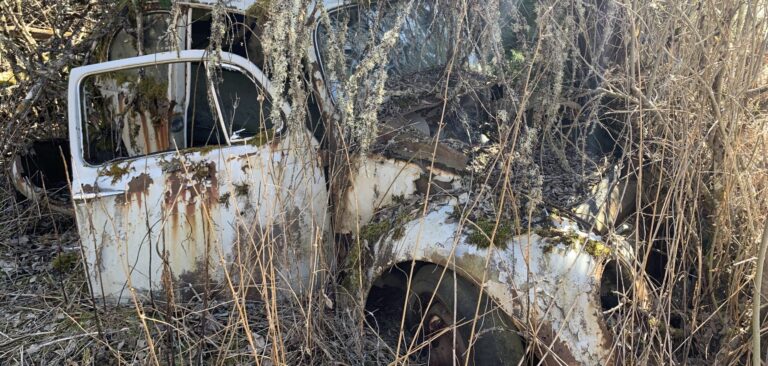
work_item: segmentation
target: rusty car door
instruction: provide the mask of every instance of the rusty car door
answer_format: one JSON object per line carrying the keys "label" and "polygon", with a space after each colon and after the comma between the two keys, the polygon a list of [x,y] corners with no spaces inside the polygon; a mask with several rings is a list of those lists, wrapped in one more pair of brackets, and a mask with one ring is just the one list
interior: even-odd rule
{"label": "rusty car door", "polygon": [[304,129],[289,130],[282,122],[291,109],[286,105],[274,111],[269,81],[259,69],[245,58],[224,52],[215,56],[198,50],[147,55],[76,68],[71,71],[69,90],[70,146],[72,153],[72,191],[78,227],[94,293],[106,301],[140,301],[152,292],[169,297],[216,293],[260,291],[280,282],[299,293],[313,280],[324,255],[321,249],[327,226],[327,194],[317,152],[317,141]]}

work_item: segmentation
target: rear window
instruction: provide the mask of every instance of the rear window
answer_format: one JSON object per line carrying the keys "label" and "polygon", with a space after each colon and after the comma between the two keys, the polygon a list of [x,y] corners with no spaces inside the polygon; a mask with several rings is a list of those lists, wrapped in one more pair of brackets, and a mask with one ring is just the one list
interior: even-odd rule
{"label": "rear window", "polygon": [[[134,18],[132,23],[124,27],[116,33],[111,42],[109,47],[108,60],[118,60],[142,55],[169,51],[172,43],[166,34],[169,28],[171,20],[169,12],[154,12],[141,17],[141,26],[142,30],[140,38],[138,30],[139,26]],[[138,52],[141,47],[141,53]]]}

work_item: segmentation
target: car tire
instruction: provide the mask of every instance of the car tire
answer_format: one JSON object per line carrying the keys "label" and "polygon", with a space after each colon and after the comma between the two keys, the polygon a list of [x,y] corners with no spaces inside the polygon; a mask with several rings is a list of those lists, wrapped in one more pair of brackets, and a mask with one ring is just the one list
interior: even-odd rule
{"label": "car tire", "polygon": [[[413,278],[407,308],[407,327],[422,348],[420,352],[429,365],[464,365],[467,359],[466,365],[518,365],[525,354],[525,348],[521,337],[516,331],[507,315],[492,302],[485,293],[481,296],[476,286],[459,276],[454,276],[454,272],[434,265],[426,265],[418,270]],[[473,333],[472,323],[480,300],[479,314]],[[469,342],[471,334],[474,342]]]}

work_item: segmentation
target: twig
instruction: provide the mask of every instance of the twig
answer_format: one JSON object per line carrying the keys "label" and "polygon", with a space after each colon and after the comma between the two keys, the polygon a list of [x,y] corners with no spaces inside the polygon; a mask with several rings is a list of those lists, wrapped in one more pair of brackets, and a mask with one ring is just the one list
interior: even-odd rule
{"label": "twig", "polygon": [[761,365],[761,354],[760,319],[762,277],[764,269],[764,264],[766,255],[766,251],[768,248],[768,219],[766,219],[759,252],[757,268],[755,275],[755,285],[753,297],[752,330],[752,349],[753,347],[752,357],[753,365]]}

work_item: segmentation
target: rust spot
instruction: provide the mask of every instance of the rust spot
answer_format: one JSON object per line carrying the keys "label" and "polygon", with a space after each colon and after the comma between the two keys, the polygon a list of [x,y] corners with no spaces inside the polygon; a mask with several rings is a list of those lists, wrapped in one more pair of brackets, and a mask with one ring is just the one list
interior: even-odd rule
{"label": "rust spot", "polygon": [[176,202],[181,191],[182,184],[182,180],[176,172],[167,175],[166,179],[166,186],[167,188],[164,194],[164,199],[165,207],[169,209],[173,215],[176,211]]}
{"label": "rust spot", "polygon": [[98,191],[98,189],[97,188],[90,184],[83,184],[85,185],[81,185],[81,188],[84,193],[97,193]]}
{"label": "rust spot", "polygon": [[152,179],[147,173],[143,173],[130,180],[128,184],[128,188],[126,194],[132,202],[133,198],[138,202],[138,207],[142,207],[142,198],[147,192],[148,187],[153,183]]}
{"label": "rust spot", "polygon": [[155,132],[155,136],[157,144],[157,149],[154,151],[164,151],[169,150],[170,146],[170,134],[169,136],[170,127],[168,122],[169,120],[169,112],[164,116],[160,117],[159,121],[153,121],[152,124]]}
{"label": "rust spot", "polygon": [[210,188],[208,193],[207,191],[207,200],[211,208],[215,206],[214,205],[218,204],[218,182],[216,164],[213,162],[209,162],[208,167],[209,172],[208,177],[210,181]]}
{"label": "rust spot", "polygon": [[193,246],[199,242],[210,240],[209,236],[199,237],[198,222],[205,223],[203,229],[213,230],[209,215],[210,210],[218,205],[220,200],[218,186],[217,171],[215,162],[186,163],[181,169],[166,173],[165,180],[165,189],[163,201],[165,211],[168,213],[169,221],[168,231],[172,244],[187,240],[191,241]]}
{"label": "rust spot", "polygon": [[[439,181],[433,178],[431,182],[432,187],[430,191],[432,194],[445,191],[452,189],[452,184],[449,182],[445,182]],[[418,192],[423,194],[427,194],[427,188],[429,184],[429,176],[426,174],[422,174],[415,182],[416,187]]]}
{"label": "rust spot", "polygon": [[128,193],[130,194],[141,193],[145,193],[148,188],[153,182],[152,178],[146,173],[142,173],[131,180],[128,184]]}
{"label": "rust spot", "polygon": [[[206,215],[202,212],[198,211],[198,207],[196,207],[195,203],[196,195],[197,195],[196,191],[192,189],[187,189],[191,196],[189,200],[185,203],[185,213],[187,218],[186,222],[190,227],[190,232],[194,232],[193,228],[197,221],[195,217],[199,212],[205,220]],[[197,239],[203,239],[201,238],[194,238]]]}
{"label": "rust spot", "polygon": [[139,116],[140,120],[141,129],[144,141],[146,151],[142,151],[142,153],[150,153],[148,152],[152,150],[151,149],[152,146],[149,139],[149,128],[146,117],[143,112],[140,111],[136,113]]}

